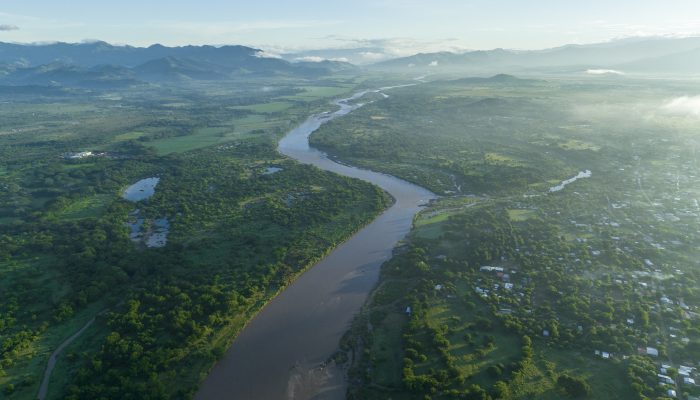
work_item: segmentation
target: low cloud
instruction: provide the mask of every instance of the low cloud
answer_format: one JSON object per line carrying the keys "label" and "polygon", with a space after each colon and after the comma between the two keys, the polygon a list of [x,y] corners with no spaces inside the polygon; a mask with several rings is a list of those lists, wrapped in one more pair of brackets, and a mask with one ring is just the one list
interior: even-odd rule
{"label": "low cloud", "polygon": [[309,62],[319,62],[328,61],[345,62],[349,62],[349,59],[345,57],[330,58],[326,58],[318,56],[304,56],[302,57],[298,57],[294,59],[294,61]]}
{"label": "low cloud", "polygon": [[625,75],[624,72],[618,71],[619,70],[607,69],[588,69],[587,71],[586,69],[586,74],[593,75]]}
{"label": "low cloud", "polygon": [[349,57],[352,62],[362,64],[373,63],[395,58],[410,56],[419,53],[429,53],[443,51],[458,53],[466,51],[466,47],[460,45],[459,40],[451,38],[439,39],[428,41],[402,37],[368,39],[347,37],[334,35],[318,38],[325,41],[335,41],[339,46],[329,46],[328,49],[339,50],[344,49],[346,50],[357,49],[357,53]]}
{"label": "low cloud", "polygon": [[691,115],[700,117],[700,96],[682,96],[669,101],[662,107],[666,111],[675,114],[687,115]]}
{"label": "low cloud", "polygon": [[294,61],[305,62],[322,62],[326,60],[325,58],[316,56],[305,56],[303,57],[299,57],[294,59]]}
{"label": "low cloud", "polygon": [[255,53],[255,57],[262,58],[268,58],[281,59],[282,57],[278,54],[272,52],[266,51],[257,51],[259,52]]}
{"label": "low cloud", "polygon": [[458,53],[465,52],[467,48],[459,46],[459,39],[449,38],[426,41],[402,37],[366,39],[335,35],[320,36],[312,39],[323,43],[322,45],[306,46],[284,46],[265,44],[255,44],[259,47],[282,54],[286,60],[297,61],[307,57],[320,57],[327,60],[348,62],[359,65],[366,65],[401,57],[409,56],[419,53],[429,53],[443,51]]}
{"label": "low cloud", "polygon": [[12,31],[19,30],[19,27],[15,25],[9,24],[0,24],[0,31]]}
{"label": "low cloud", "polygon": [[353,38],[331,35],[324,39],[334,40],[343,44],[341,47],[351,48],[355,47],[366,48],[375,48],[379,50],[387,57],[403,57],[412,55],[418,53],[426,53],[442,51],[457,52],[462,52],[469,49],[461,45],[458,39],[448,38],[432,40],[428,41],[405,37],[381,38],[369,39]]}

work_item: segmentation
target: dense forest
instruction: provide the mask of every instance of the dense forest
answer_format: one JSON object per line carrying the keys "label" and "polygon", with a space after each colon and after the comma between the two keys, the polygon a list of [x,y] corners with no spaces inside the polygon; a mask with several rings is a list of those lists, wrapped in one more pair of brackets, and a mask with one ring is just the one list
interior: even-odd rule
{"label": "dense forest", "polygon": [[[4,398],[35,398],[50,352],[94,317],[96,322],[64,350],[51,377],[48,398],[191,398],[201,379],[252,315],[297,275],[385,208],[391,200],[376,187],[295,163],[278,155],[275,143],[283,132],[315,109],[327,107],[328,97],[350,90],[354,82],[341,80],[316,87],[282,87],[274,92],[261,92],[238,85],[227,91],[204,85],[184,88],[134,89],[118,92],[68,91],[57,97],[28,95],[2,109],[5,122],[0,140],[0,286],[0,381]],[[136,203],[121,197],[125,188],[143,178],[158,177],[154,196]],[[167,221],[167,240],[158,246],[131,236],[135,227],[146,238],[161,220]]]}

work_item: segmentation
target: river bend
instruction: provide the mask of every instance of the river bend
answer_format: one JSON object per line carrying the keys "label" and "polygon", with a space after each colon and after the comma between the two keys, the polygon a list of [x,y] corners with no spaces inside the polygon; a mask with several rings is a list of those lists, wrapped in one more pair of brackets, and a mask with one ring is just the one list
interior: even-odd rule
{"label": "river bend", "polygon": [[[379,186],[396,200],[392,206],[298,278],[259,312],[239,334],[221,360],[216,364],[199,389],[195,399],[268,400],[344,399],[346,390],[344,371],[324,363],[337,349],[340,340],[376,283],[380,266],[391,257],[393,248],[411,229],[413,217],[420,211],[421,207],[437,196],[426,189],[389,175],[337,163],[328,158],[326,154],[309,146],[309,136],[324,123],[347,114],[362,106],[358,101],[368,91],[363,91],[349,98],[336,101],[339,110],[312,116],[299,126],[287,133],[279,143],[279,152],[300,162],[342,175],[363,180]],[[380,93],[391,88],[384,88],[376,91]]]}

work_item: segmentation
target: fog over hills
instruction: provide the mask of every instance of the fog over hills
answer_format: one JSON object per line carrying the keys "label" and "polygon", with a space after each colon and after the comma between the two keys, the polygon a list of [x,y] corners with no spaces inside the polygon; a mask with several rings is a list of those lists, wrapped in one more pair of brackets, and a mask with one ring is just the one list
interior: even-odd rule
{"label": "fog over hills", "polygon": [[639,72],[651,72],[662,73],[660,72],[696,75],[700,74],[700,48],[696,48],[691,50],[660,56],[646,58],[619,65],[618,67],[623,70]]}
{"label": "fog over hills", "polygon": [[619,40],[604,43],[585,45],[568,45],[551,49],[526,51],[498,49],[483,51],[472,51],[459,54],[446,52],[419,54],[377,63],[371,67],[378,69],[390,69],[430,71],[459,69],[466,72],[485,73],[497,71],[506,72],[521,72],[541,68],[545,68],[551,71],[568,71],[572,67],[578,67],[577,70],[600,69],[622,70],[623,72],[668,73],[697,74],[700,70],[700,37],[690,37],[688,38],[639,38]]}
{"label": "fog over hills", "polygon": [[[117,46],[100,41],[88,43],[17,44],[0,42],[0,85],[48,85],[94,87],[116,87],[150,83],[223,80],[246,76],[291,76],[301,78],[316,78],[335,73],[353,71],[359,67],[344,61],[354,53],[359,55],[374,54],[367,48],[317,50],[286,55],[286,59],[268,55],[262,50],[244,46],[193,46],[169,47],[157,44],[147,47]],[[591,74],[669,74],[696,75],[700,70],[700,37],[682,38],[634,38],[587,45],[570,45],[544,50],[512,50],[502,49],[471,51],[461,53],[441,52],[420,54],[388,60],[365,66],[369,70],[398,72],[483,74],[504,73],[580,73],[587,71]]]}

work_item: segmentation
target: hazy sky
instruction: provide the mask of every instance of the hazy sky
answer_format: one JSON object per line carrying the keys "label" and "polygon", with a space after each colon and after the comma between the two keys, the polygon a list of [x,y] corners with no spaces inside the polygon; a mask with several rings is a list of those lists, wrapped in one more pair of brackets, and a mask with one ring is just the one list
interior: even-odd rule
{"label": "hazy sky", "polygon": [[140,45],[159,43],[169,45],[192,44],[241,44],[257,46],[276,52],[300,49],[338,47],[379,47],[389,54],[402,55],[419,51],[504,48],[546,48],[568,43],[587,43],[638,35],[687,35],[700,33],[700,0],[387,0],[294,0],[280,1],[258,0],[215,0],[181,1],[126,0],[110,1],[88,0],[3,0],[0,4],[0,41],[23,42],[48,41],[64,41],[75,42],[87,39],[99,39],[114,43]]}

